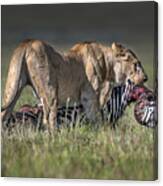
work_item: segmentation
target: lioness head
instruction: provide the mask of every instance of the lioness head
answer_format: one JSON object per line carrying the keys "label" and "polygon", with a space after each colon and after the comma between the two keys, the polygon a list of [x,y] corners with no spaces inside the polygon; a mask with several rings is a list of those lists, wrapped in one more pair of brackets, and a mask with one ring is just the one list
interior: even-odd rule
{"label": "lioness head", "polygon": [[113,55],[114,61],[115,62],[114,67],[115,77],[116,83],[121,83],[123,82],[130,81],[136,85],[138,84],[142,84],[143,82],[147,81],[147,76],[145,73],[140,61],[139,60],[135,54],[130,50],[121,45],[122,44],[113,43],[112,46]]}

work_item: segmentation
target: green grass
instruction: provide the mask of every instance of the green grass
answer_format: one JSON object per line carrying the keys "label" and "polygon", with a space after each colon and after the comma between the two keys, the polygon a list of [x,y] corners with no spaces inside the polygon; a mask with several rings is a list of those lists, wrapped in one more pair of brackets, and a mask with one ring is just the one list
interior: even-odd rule
{"label": "green grass", "polygon": [[6,131],[2,131],[2,176],[13,177],[33,177],[56,178],[76,178],[99,179],[124,179],[153,180],[155,177],[155,167],[154,162],[155,158],[154,137],[154,133],[153,129],[145,128],[137,123],[132,116],[132,109],[128,108],[124,116],[119,120],[117,129],[113,130],[107,125],[100,126],[98,129],[89,125],[85,125],[81,127],[77,126],[76,128],[63,128],[59,131],[55,130],[51,135],[47,133],[35,130],[29,127],[25,128],[18,126],[10,134]]}
{"label": "green grass", "polygon": [[[25,128],[18,126],[14,129],[12,133],[8,133],[8,131],[2,131],[2,176],[9,177],[37,177],[60,178],[77,178],[100,179],[118,179],[151,180],[156,179],[156,167],[154,130],[139,125],[135,120],[133,114],[133,104],[126,109],[123,117],[118,122],[118,126],[116,130],[111,130],[110,125],[101,125],[98,129],[89,125],[78,126],[74,128],[62,128],[60,132],[56,130],[50,135],[47,133],[31,129],[29,126]],[[2,92],[3,92],[11,49],[6,50],[2,50]],[[24,89],[24,91],[16,106],[16,110],[22,104],[28,103],[33,105],[35,101],[32,95],[30,88]],[[152,81],[153,83],[152,75],[153,71],[151,66],[146,63],[145,66],[147,68],[148,74],[151,74],[149,82],[152,88]]]}

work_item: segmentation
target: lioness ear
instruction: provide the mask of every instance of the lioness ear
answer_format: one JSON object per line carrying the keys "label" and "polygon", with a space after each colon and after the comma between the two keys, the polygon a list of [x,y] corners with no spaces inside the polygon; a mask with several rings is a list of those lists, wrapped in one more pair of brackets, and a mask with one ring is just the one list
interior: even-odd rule
{"label": "lioness ear", "polygon": [[112,45],[112,49],[114,53],[119,53],[120,49],[121,49],[121,45],[118,43],[113,42]]}
{"label": "lioness ear", "polygon": [[124,48],[120,43],[117,43],[113,42],[112,45],[112,50],[116,53],[121,53]]}
{"label": "lioness ear", "polygon": [[114,41],[112,44],[112,50],[115,51],[117,50],[117,46],[115,45],[117,45]]}

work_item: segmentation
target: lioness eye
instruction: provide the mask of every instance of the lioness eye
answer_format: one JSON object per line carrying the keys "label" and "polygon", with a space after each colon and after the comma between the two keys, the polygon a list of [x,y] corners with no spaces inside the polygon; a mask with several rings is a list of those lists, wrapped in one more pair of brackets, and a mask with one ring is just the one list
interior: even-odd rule
{"label": "lioness eye", "polygon": [[135,64],[134,67],[135,72],[140,73],[141,72],[141,68],[139,64]]}
{"label": "lioness eye", "polygon": [[138,64],[136,64],[138,63],[134,64],[134,70],[137,71],[138,69]]}
{"label": "lioness eye", "polygon": [[140,73],[141,72],[141,68],[139,67],[138,66],[137,72]]}

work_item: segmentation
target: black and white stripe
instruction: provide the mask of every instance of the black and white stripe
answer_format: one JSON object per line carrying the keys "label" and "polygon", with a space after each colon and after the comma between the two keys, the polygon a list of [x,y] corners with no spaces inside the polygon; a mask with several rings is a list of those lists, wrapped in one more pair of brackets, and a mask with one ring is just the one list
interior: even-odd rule
{"label": "black and white stripe", "polygon": [[110,99],[107,102],[103,109],[104,121],[107,121],[113,124],[114,127],[116,121],[121,117],[128,103],[128,99],[129,95],[131,92],[133,88],[133,85],[130,83],[126,83],[126,85],[122,85],[114,87],[112,91]]}
{"label": "black and white stripe", "polygon": [[73,127],[77,122],[82,122],[83,119],[84,121],[85,115],[83,111],[83,106],[81,105],[76,105],[74,106],[65,106],[58,108],[57,117],[57,127],[60,127],[63,123],[68,125],[68,126],[72,124]]}

